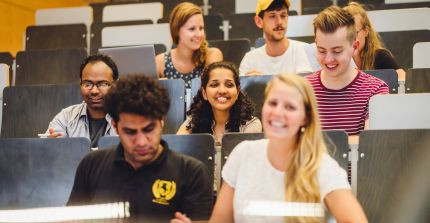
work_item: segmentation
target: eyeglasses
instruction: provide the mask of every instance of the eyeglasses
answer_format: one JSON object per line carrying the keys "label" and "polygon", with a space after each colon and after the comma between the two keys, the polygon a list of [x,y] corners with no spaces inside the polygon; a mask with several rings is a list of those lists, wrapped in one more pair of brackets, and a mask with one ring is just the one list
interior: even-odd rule
{"label": "eyeglasses", "polygon": [[106,81],[102,81],[95,83],[94,83],[90,81],[82,81],[80,86],[87,90],[91,90],[95,85],[99,90],[108,89],[111,85],[111,83]]}
{"label": "eyeglasses", "polygon": [[362,28],[356,31],[357,36],[358,34],[358,33],[365,29],[364,25]]}

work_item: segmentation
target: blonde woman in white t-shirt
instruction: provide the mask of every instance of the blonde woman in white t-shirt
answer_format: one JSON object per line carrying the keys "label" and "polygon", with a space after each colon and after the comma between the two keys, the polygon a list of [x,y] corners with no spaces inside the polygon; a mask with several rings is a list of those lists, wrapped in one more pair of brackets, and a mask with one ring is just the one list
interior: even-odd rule
{"label": "blonde woman in white t-shirt", "polygon": [[[266,139],[255,141],[245,141],[238,145],[233,151],[223,169],[222,174],[224,181],[209,222],[323,222],[325,218],[317,217],[298,217],[250,218],[244,211],[250,202],[263,200],[278,201],[316,203],[321,203],[338,222],[368,222],[361,206],[351,191],[347,179],[346,173],[327,152],[319,122],[315,97],[311,85],[303,78],[297,75],[280,75],[274,77],[269,83],[265,92],[266,97],[262,112],[262,121]],[[188,218],[177,212],[176,217],[172,222],[189,222]]]}

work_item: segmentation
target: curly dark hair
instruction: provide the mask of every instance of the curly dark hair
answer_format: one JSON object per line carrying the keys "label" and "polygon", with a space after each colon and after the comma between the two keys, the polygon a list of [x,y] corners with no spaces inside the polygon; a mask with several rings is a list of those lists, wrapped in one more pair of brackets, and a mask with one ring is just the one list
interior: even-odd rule
{"label": "curly dark hair", "polygon": [[97,62],[102,62],[106,64],[112,71],[112,76],[113,80],[117,80],[119,75],[117,66],[113,60],[112,58],[107,55],[101,54],[94,54],[96,55],[91,55],[86,58],[82,63],[80,66],[80,79],[82,79],[83,71],[86,65],[89,64],[93,64]]}
{"label": "curly dark hair", "polygon": [[230,70],[233,74],[233,78],[239,93],[238,97],[235,103],[231,108],[229,112],[229,119],[226,125],[226,129],[230,132],[239,132],[239,127],[253,118],[254,112],[254,108],[250,99],[240,91],[240,83],[238,71],[234,64],[229,62],[216,62],[209,65],[205,68],[201,77],[201,87],[198,91],[197,95],[193,98],[193,102],[189,110],[186,114],[191,117],[190,123],[186,126],[187,130],[191,130],[192,133],[208,133],[213,134],[212,126],[214,119],[212,108],[209,102],[203,98],[202,88],[206,88],[209,81],[211,71],[218,68],[224,68]]}
{"label": "curly dark hair", "polygon": [[144,75],[130,74],[123,77],[114,83],[105,97],[104,104],[104,111],[111,116],[114,121],[119,122],[119,113],[131,113],[141,115],[153,119],[163,119],[167,114],[170,104],[168,91],[160,85],[157,81],[150,77]]}

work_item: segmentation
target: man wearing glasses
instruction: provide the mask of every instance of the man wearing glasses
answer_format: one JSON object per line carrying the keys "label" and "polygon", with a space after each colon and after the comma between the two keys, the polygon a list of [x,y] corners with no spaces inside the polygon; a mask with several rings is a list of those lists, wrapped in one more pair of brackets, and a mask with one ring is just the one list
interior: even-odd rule
{"label": "man wearing glasses", "polygon": [[91,147],[97,147],[98,139],[105,135],[117,135],[114,129],[111,125],[111,117],[103,111],[103,105],[104,99],[113,81],[118,80],[118,70],[116,65],[110,57],[100,54],[88,56],[80,67],[81,91],[84,101],[80,104],[73,105],[63,109],[60,113],[58,113],[50,123],[46,133],[50,138],[63,137],[85,137],[91,139]]}

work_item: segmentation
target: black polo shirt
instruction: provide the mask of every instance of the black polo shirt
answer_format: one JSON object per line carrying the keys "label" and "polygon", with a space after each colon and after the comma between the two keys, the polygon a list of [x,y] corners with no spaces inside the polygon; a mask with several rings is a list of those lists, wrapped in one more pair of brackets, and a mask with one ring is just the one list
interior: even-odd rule
{"label": "black polo shirt", "polygon": [[208,171],[204,164],[196,159],[170,150],[166,142],[162,140],[161,143],[164,148],[161,154],[155,161],[136,170],[124,160],[124,150],[122,145],[114,146],[108,149],[91,152],[81,161],[76,172],[73,188],[67,205],[75,205],[92,204],[125,201],[130,202],[130,209],[131,219],[141,222],[169,222],[176,211],[182,212],[194,220],[204,220],[209,218],[212,209],[213,199],[212,185],[210,183]]}

